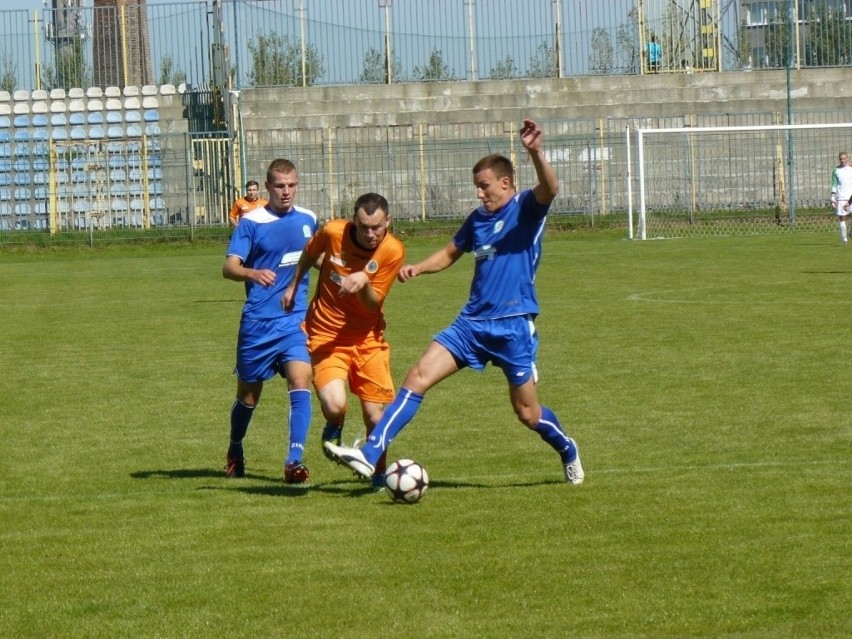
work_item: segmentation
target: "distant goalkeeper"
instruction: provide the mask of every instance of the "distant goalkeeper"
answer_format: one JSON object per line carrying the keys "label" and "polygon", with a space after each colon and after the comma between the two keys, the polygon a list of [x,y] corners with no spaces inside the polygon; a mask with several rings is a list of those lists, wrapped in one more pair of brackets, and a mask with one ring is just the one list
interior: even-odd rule
{"label": "distant goalkeeper", "polygon": [[848,244],[847,218],[850,214],[850,203],[852,203],[852,169],[846,152],[839,152],[839,165],[832,171],[830,202],[831,206],[835,208],[842,245]]}

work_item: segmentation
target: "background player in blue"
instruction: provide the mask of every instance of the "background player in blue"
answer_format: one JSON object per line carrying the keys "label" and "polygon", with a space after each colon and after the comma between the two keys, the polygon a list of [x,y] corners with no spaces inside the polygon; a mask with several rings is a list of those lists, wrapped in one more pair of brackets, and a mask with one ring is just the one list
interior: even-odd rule
{"label": "background player in blue", "polygon": [[542,149],[543,130],[533,121],[526,118],[520,130],[521,142],[529,154],[539,181],[533,189],[517,193],[514,182],[514,170],[510,160],[500,155],[488,155],[473,167],[473,179],[481,205],[471,213],[448,244],[419,263],[402,267],[397,278],[404,282],[421,274],[437,273],[451,266],[464,254],[470,252],[474,258],[474,272],[468,301],[452,324],[437,335],[418,361],[409,371],[399,392],[365,442],[360,448],[345,447],[327,441],[323,446],[331,456],[362,476],[371,477],[376,462],[402,428],[414,417],[426,392],[436,384],[465,367],[482,370],[489,361],[501,368],[508,382],[512,406],[519,421],[535,432],[559,454],[566,483],[582,484],[584,475],[576,443],[566,435],[553,411],[538,401],[536,359],[538,341],[534,321],[540,311],[534,281],[540,258],[547,211],[558,192],[558,180]]}
{"label": "background player in blue", "polygon": [[279,374],[287,379],[289,390],[289,444],[284,465],[284,480],[288,483],[304,483],[310,475],[302,460],[311,417],[311,362],[307,346],[307,337],[301,326],[307,306],[308,276],[300,282],[291,311],[284,311],[280,302],[283,292],[287,288],[304,247],[316,229],[316,216],[312,211],[295,206],[294,201],[298,188],[298,172],[291,161],[277,158],[268,167],[266,185],[269,194],[268,205],[248,212],[235,229],[229,244],[223,270],[224,278],[246,283],[247,295],[241,316],[236,353],[237,390],[230,417],[230,445],[226,456],[228,477],[242,477],[245,473],[243,442],[254,410],[258,404],[265,381]]}

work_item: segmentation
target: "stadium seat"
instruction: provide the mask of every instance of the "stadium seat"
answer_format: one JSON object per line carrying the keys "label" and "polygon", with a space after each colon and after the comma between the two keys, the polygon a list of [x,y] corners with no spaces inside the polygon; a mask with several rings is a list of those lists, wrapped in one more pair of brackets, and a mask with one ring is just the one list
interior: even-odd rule
{"label": "stadium seat", "polygon": [[124,110],[137,110],[141,108],[141,103],[138,97],[127,97],[124,102]]}
{"label": "stadium seat", "polygon": [[33,89],[29,98],[33,101],[45,101],[48,99],[49,95],[47,91],[43,89]]}
{"label": "stadium seat", "polygon": [[71,113],[68,120],[70,125],[83,125],[86,121],[86,114],[79,112]]}
{"label": "stadium seat", "polygon": [[36,143],[32,145],[31,152],[32,156],[38,158],[43,158],[48,156],[50,152],[49,146],[46,142],[47,136],[45,130],[44,132],[44,138],[39,137],[35,138]]}
{"label": "stadium seat", "polygon": [[104,124],[104,114],[99,111],[94,111],[89,113],[88,114],[86,120],[89,124]]}
{"label": "stadium seat", "polygon": [[140,95],[140,88],[135,85],[128,85],[124,87],[122,92],[124,96],[128,97]]}
{"label": "stadium seat", "polygon": [[6,117],[12,113],[12,110],[10,104],[0,103],[0,116]]}
{"label": "stadium seat", "polygon": [[145,134],[149,136],[157,136],[161,134],[161,129],[157,123],[148,123],[145,128]]}
{"label": "stadium seat", "polygon": [[126,167],[127,165],[126,159],[120,155],[114,155],[109,158],[108,163],[109,168],[113,169]]}
{"label": "stadium seat", "polygon": [[4,102],[8,102],[11,101],[11,93],[5,90],[0,90],[0,101]]}
{"label": "stadium seat", "polygon": [[[48,170],[50,165],[49,160],[45,157],[39,157],[34,159],[32,165],[33,170],[39,172],[44,172]],[[33,180],[37,182],[37,178],[35,175]]]}
{"label": "stadium seat", "polygon": [[125,121],[129,123],[139,123],[142,119],[142,114],[137,110],[126,110],[124,116]]}
{"label": "stadium seat", "polygon": [[49,97],[52,100],[64,100],[66,97],[66,93],[64,88],[58,87],[50,90]]}
{"label": "stadium seat", "polygon": [[[28,173],[18,173],[14,175],[13,182],[18,187],[27,187],[30,183],[30,178]],[[29,200],[31,196],[30,189],[25,188],[25,191],[19,192],[16,190],[15,200]]]}
{"label": "stadium seat", "polygon": [[143,174],[140,168],[131,168],[128,172],[128,179],[132,181],[142,181]]}
{"label": "stadium seat", "polygon": [[110,181],[117,182],[119,181],[124,182],[127,180],[127,174],[125,170],[120,168],[116,168],[111,170],[109,175]]}
{"label": "stadium seat", "polygon": [[9,128],[11,125],[11,120],[8,116],[4,115],[0,117],[0,128]]}
{"label": "stadium seat", "polygon": [[107,153],[113,154],[118,153],[122,153],[124,150],[124,146],[123,142],[117,141],[110,141],[106,146]]}
{"label": "stadium seat", "polygon": [[121,97],[122,93],[120,88],[116,86],[108,86],[103,91],[103,95],[110,98],[114,98]]}
{"label": "stadium seat", "polygon": [[0,161],[0,173],[6,173],[12,170],[12,162],[8,159],[2,158]]}
{"label": "stadium seat", "polygon": [[13,113],[17,115],[18,114],[28,114],[30,110],[29,103],[25,102],[16,102],[13,106]]}
{"label": "stadium seat", "polygon": [[104,108],[103,102],[98,99],[91,99],[86,102],[86,110],[91,112],[92,111],[102,111]]}
{"label": "stadium seat", "polygon": [[48,199],[49,195],[48,189],[43,186],[38,186],[34,191],[33,195],[36,200],[44,200]]}
{"label": "stadium seat", "polygon": [[103,90],[100,87],[92,86],[87,88],[85,93],[86,97],[91,98],[102,98],[104,94]]}
{"label": "stadium seat", "polygon": [[11,157],[12,153],[11,145],[7,143],[10,138],[8,132],[0,131],[0,157]]}
{"label": "stadium seat", "polygon": [[71,100],[68,104],[68,110],[72,112],[81,112],[85,110],[85,103],[81,100]]}
{"label": "stadium seat", "polygon": [[142,128],[136,123],[128,125],[126,133],[128,137],[142,137],[143,133]]}
{"label": "stadium seat", "polygon": [[31,113],[47,113],[49,109],[48,110],[48,105],[46,101],[34,101],[31,106]]}
{"label": "stadium seat", "polygon": [[172,84],[165,84],[160,87],[160,95],[174,95],[176,92],[176,87]]}
{"label": "stadium seat", "polygon": [[11,200],[11,191],[7,188],[0,188],[0,201],[7,201]]}
{"label": "stadium seat", "polygon": [[106,115],[106,122],[110,124],[120,124],[122,121],[122,114],[117,111],[108,111]]}
{"label": "stadium seat", "polygon": [[85,95],[83,89],[78,87],[68,89],[67,96],[70,99],[82,99]]}
{"label": "stadium seat", "polygon": [[107,137],[111,139],[120,138],[124,138],[124,129],[120,126],[114,125],[107,128]]}
{"label": "stadium seat", "polygon": [[22,216],[29,216],[32,212],[32,208],[29,202],[19,202],[15,204],[14,209],[15,215]]}
{"label": "stadium seat", "polygon": [[67,118],[64,113],[55,113],[50,117],[50,122],[51,126],[56,127],[63,127],[67,125]]}
{"label": "stadium seat", "polygon": [[71,128],[69,133],[71,140],[83,140],[87,138],[87,134],[85,128],[81,126],[75,126]]}
{"label": "stadium seat", "polygon": [[144,112],[143,118],[145,122],[158,122],[160,119],[160,115],[158,109],[149,109]]}
{"label": "stadium seat", "polygon": [[54,141],[63,141],[68,139],[68,131],[64,128],[57,127],[52,129],[51,134],[51,139]]}
{"label": "stadium seat", "polygon": [[43,113],[36,113],[32,119],[32,127],[46,127],[48,123],[48,116]]}
{"label": "stadium seat", "polygon": [[114,98],[106,99],[106,109],[109,111],[118,111],[122,109],[122,104],[120,100]]}
{"label": "stadium seat", "polygon": [[18,157],[13,164],[13,169],[17,172],[29,172],[31,169],[31,165],[30,160],[26,157]]}
{"label": "stadium seat", "polygon": [[[31,141],[31,135],[29,129],[17,129],[14,133],[13,138],[16,142],[20,142],[25,143]],[[16,148],[16,154],[29,154],[29,146],[27,143],[26,147],[26,151],[22,150],[24,147]]]}
{"label": "stadium seat", "polygon": [[136,153],[132,153],[127,156],[126,161],[127,166],[133,168],[139,168],[141,165],[141,156]]}
{"label": "stadium seat", "polygon": [[24,102],[29,100],[30,96],[29,91],[23,89],[19,89],[12,92],[12,100],[19,102]]}
{"label": "stadium seat", "polygon": [[144,96],[152,96],[157,95],[158,91],[157,86],[148,84],[150,85],[143,85],[141,88],[141,94]]}
{"label": "stadium seat", "polygon": [[14,127],[19,128],[24,128],[29,127],[30,123],[29,115],[25,115],[15,115],[13,122]]}
{"label": "stadium seat", "polygon": [[98,126],[94,126],[89,129],[89,137],[93,139],[103,139],[105,136],[103,127]]}
{"label": "stadium seat", "polygon": [[50,107],[50,113],[63,113],[67,110],[67,106],[64,100],[59,100],[51,102]]}
{"label": "stadium seat", "polygon": [[[5,173],[0,173],[0,187],[9,187],[12,183],[12,178],[9,174]],[[9,190],[3,189],[7,192]]]}
{"label": "stadium seat", "polygon": [[154,96],[147,96],[143,98],[142,105],[142,109],[157,109],[159,106],[159,100]]}

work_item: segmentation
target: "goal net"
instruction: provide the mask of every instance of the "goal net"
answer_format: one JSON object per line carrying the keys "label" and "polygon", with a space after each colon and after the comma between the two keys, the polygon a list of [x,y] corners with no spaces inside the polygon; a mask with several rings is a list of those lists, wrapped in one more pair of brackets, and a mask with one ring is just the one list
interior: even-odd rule
{"label": "goal net", "polygon": [[852,123],[836,124],[782,125],[637,129],[634,137],[628,132],[628,156],[635,137],[637,160],[638,215],[633,215],[633,178],[628,178],[631,236],[643,239],[711,235],[747,235],[835,229],[834,209],[829,207],[831,175],[840,151],[852,151]]}

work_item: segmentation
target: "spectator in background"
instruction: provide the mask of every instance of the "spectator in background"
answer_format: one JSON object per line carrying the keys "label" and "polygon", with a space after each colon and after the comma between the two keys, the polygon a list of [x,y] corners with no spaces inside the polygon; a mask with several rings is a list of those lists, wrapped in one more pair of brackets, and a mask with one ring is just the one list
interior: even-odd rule
{"label": "spectator in background", "polygon": [[662,46],[656,41],[656,36],[652,33],[650,40],[647,44],[647,49],[646,54],[648,65],[648,69],[650,73],[657,73],[661,68],[663,52]]}
{"label": "spectator in background", "polygon": [[246,213],[256,208],[265,206],[268,202],[264,199],[259,197],[259,193],[260,187],[257,181],[252,180],[247,182],[245,186],[246,194],[235,201],[229,213],[229,223],[231,228],[235,228]]}

